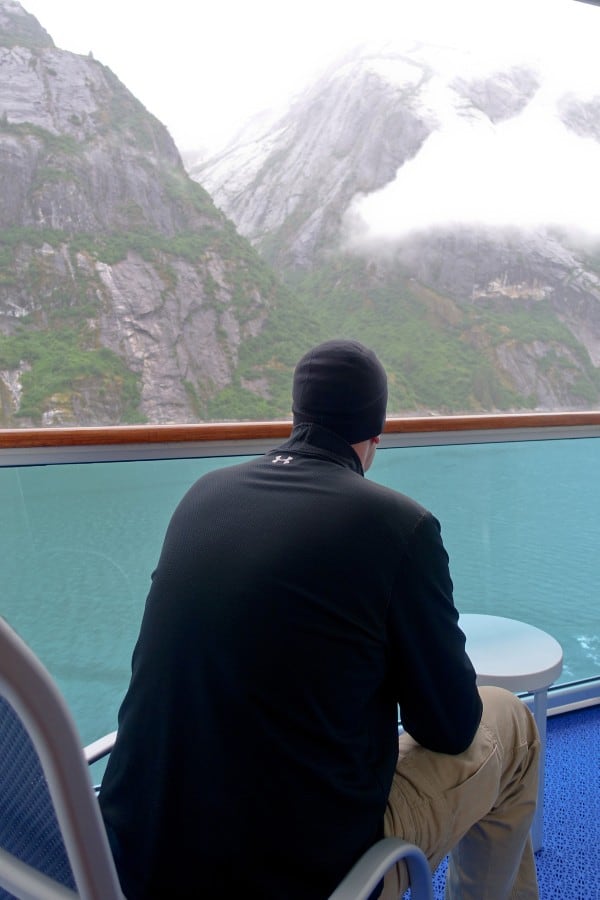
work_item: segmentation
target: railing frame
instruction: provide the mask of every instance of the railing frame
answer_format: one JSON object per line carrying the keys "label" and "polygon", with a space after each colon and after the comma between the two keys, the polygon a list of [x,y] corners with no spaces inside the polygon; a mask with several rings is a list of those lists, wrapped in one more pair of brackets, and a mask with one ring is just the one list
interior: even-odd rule
{"label": "railing frame", "polygon": [[[248,455],[262,452],[277,445],[290,434],[291,421],[253,422],[95,427],[76,427],[0,430],[0,466],[15,466],[63,463],[200,457],[230,455]],[[559,413],[531,413],[503,415],[443,416],[393,418],[387,419],[381,447],[425,446],[451,444],[600,437],[600,411]]]}

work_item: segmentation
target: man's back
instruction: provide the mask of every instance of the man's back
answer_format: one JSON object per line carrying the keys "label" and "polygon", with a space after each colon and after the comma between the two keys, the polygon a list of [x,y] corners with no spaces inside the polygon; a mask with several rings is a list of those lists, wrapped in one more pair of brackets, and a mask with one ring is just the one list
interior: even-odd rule
{"label": "man's back", "polygon": [[[415,503],[364,480],[360,463],[346,443],[324,429],[308,425],[296,429],[293,441],[261,459],[206,476],[189,491],[173,517],[154,578],[134,659],[132,683],[120,713],[119,738],[108,767],[100,799],[127,898],[195,896],[199,886],[211,897],[230,897],[238,890],[262,898],[325,898],[359,855],[381,835],[383,814],[397,754],[397,704],[406,696],[407,716],[418,722],[420,713],[411,710],[410,695],[430,713],[437,698],[422,704],[422,689],[410,674],[413,645],[429,639],[419,622],[429,617],[429,609],[415,610],[415,533],[431,528],[429,515]],[[430,624],[432,652],[460,695],[460,678],[471,687],[472,671],[463,667],[461,641],[444,648],[436,630],[457,622],[444,562],[439,573],[433,558],[431,579],[441,579],[440,623]],[[466,709],[449,728],[458,732],[470,730],[478,711]],[[402,637],[402,616],[412,623]],[[410,586],[404,598],[402,579]]]}

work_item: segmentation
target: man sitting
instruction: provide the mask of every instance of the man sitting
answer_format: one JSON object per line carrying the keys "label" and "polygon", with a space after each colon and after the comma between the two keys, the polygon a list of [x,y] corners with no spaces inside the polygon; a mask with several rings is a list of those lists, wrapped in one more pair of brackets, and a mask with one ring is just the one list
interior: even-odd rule
{"label": "man sitting", "polygon": [[[314,347],[297,363],[293,385],[294,426],[290,439],[262,457],[206,474],[186,493],[170,522],[147,602],[133,661],[131,682],[120,710],[118,736],[101,788],[100,804],[127,900],[154,898],[260,898],[264,900],[324,900],[364,851],[386,833],[421,845],[433,868],[451,850],[446,896],[452,900],[534,900],[538,895],[529,831],[535,808],[539,743],[533,717],[514,695],[492,687],[478,690],[454,604],[448,560],[436,518],[409,497],[365,479],[385,423],[387,375],[374,353],[355,341],[336,340]],[[407,885],[402,864],[385,880],[384,897],[396,896]],[[398,741],[397,707],[405,730]]]}

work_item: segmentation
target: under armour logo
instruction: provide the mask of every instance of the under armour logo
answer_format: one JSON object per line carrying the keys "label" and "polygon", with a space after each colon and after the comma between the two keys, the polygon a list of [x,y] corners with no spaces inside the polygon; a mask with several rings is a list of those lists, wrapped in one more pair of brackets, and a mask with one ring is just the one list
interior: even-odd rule
{"label": "under armour logo", "polygon": [[284,465],[288,465],[293,459],[292,455],[288,455],[285,459],[281,455],[277,455],[272,461],[274,465],[280,463]]}

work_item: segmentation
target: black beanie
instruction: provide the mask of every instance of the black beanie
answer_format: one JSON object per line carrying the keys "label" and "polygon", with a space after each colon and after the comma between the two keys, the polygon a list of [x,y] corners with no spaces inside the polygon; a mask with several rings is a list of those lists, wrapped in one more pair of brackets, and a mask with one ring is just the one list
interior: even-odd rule
{"label": "black beanie", "polygon": [[376,354],[355,340],[331,340],[316,346],[302,357],[295,368],[293,383],[292,406],[294,425],[307,422],[318,424],[335,432],[349,443],[354,444],[375,436],[383,432],[387,401],[387,375]]}

